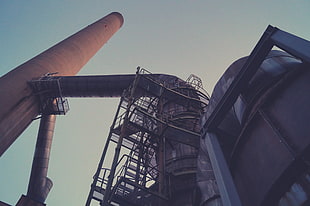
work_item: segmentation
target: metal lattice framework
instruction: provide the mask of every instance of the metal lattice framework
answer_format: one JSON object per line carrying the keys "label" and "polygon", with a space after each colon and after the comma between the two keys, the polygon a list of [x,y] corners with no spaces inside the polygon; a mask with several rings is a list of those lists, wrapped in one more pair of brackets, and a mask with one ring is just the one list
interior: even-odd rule
{"label": "metal lattice framework", "polygon": [[[198,120],[199,114],[196,112],[202,112],[208,102],[208,96],[200,92],[189,83],[184,82],[180,84],[176,81],[174,85],[164,80],[156,79],[144,74],[148,71],[142,69],[138,71],[135,79],[132,85],[126,90],[122,96],[100,161],[93,182],[86,205],[90,205],[93,200],[97,201],[102,205],[145,205],[153,202],[154,205],[159,204],[163,204],[169,200],[169,196],[170,190],[167,179],[167,170],[165,166],[164,142],[176,141],[182,144],[188,145],[196,150],[199,145],[199,132],[197,125],[193,125],[193,129],[184,129],[185,125],[182,125],[182,113],[186,114],[186,118]],[[113,160],[109,160],[107,154],[110,147],[115,147],[115,151]],[[189,112],[191,110],[183,108],[192,106],[194,104],[198,104],[199,106],[197,111]],[[163,104],[173,103],[175,108],[169,107],[169,110],[163,110]],[[190,78],[191,81],[198,82],[194,79]]]}

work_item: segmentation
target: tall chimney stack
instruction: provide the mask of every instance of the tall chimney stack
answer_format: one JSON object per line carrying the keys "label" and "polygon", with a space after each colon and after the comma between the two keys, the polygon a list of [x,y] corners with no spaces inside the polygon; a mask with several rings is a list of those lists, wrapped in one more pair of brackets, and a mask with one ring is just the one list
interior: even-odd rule
{"label": "tall chimney stack", "polygon": [[66,39],[12,70],[0,78],[0,157],[6,150],[27,127],[31,122],[39,113],[39,103],[32,91],[27,82],[34,79],[37,79],[49,73],[55,73],[62,76],[71,76],[77,74],[81,69],[89,60],[111,37],[123,24],[123,16],[119,13],[113,12]]}

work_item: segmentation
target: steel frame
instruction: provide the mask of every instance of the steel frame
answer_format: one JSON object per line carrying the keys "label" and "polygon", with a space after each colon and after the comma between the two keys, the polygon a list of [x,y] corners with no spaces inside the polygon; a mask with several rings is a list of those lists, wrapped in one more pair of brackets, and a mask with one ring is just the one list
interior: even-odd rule
{"label": "steel frame", "polygon": [[215,134],[214,135],[215,130],[224,118],[226,114],[233,105],[241,93],[247,86],[249,82],[256,72],[270,51],[275,46],[300,59],[303,63],[308,64],[310,63],[310,42],[306,40],[269,25],[249,56],[248,59],[223,96],[220,100],[208,119],[206,121],[203,126],[202,133],[202,138],[205,139],[212,166],[216,171],[214,173],[217,181],[224,206],[229,206],[233,205],[236,206],[241,205],[241,203],[225,159]]}
{"label": "steel frame", "polygon": [[[144,74],[148,72],[144,70],[139,70],[133,83],[128,90],[125,91],[121,99],[105,146],[95,175],[91,187],[86,204],[87,206],[91,204],[92,200],[96,200],[102,205],[120,204],[131,205],[143,205],[143,198],[150,197],[154,201],[161,205],[169,199],[169,181],[166,180],[165,160],[165,145],[167,141],[178,141],[183,144],[187,144],[198,148],[200,134],[171,124],[167,115],[161,111],[160,102],[164,99],[186,105],[190,102],[193,101],[206,106],[207,101],[202,102],[200,99],[196,99],[166,87],[166,83],[153,78],[149,75]],[[107,165],[107,154],[111,143],[115,144],[115,150],[113,159],[109,169],[104,165]],[[181,134],[179,140],[175,139],[167,139],[166,134],[170,132],[177,132]],[[209,98],[201,93],[202,98]],[[186,139],[193,139],[196,141],[189,141]],[[191,81],[198,82],[192,79]],[[188,138],[181,138],[185,136]]]}
{"label": "steel frame", "polygon": [[64,96],[63,98],[60,82],[61,76],[57,77],[55,82],[56,84],[56,91],[57,95],[56,96],[52,96],[48,93],[50,92],[44,88],[44,83],[46,82],[50,82],[53,77],[52,75],[56,74],[58,73],[52,73],[52,74],[48,74],[42,77],[37,80],[33,80],[28,82],[39,99],[40,111],[41,114],[50,115],[65,115],[69,110],[69,105],[67,100]]}

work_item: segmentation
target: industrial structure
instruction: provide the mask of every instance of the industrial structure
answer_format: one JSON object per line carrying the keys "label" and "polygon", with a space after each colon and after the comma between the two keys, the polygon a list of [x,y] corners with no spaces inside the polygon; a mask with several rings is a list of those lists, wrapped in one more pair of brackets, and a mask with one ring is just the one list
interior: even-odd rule
{"label": "industrial structure", "polygon": [[[199,120],[207,105],[209,98],[202,92],[201,81],[198,77],[192,76],[185,82],[176,77],[167,75],[160,75],[144,74],[145,70],[139,69],[135,78],[129,88],[124,91],[103,152],[102,158],[98,166],[86,205],[90,205],[92,200],[98,201],[105,205],[109,205],[113,203],[123,205],[190,205],[192,201],[192,195],[196,185],[195,179],[197,167],[196,161],[198,154],[200,131]],[[107,160],[108,147],[115,147],[115,153],[112,161]]]}
{"label": "industrial structure", "polygon": [[[86,199],[86,205],[156,206],[160,205],[231,206],[263,206],[267,205],[288,206],[304,206],[310,204],[310,132],[307,121],[310,117],[310,96],[307,92],[310,88],[310,42],[270,26],[266,30],[249,57],[239,59],[228,68],[216,85],[211,97],[203,90],[201,80],[193,74],[185,81],[171,75],[161,74],[153,74],[139,67],[134,75],[74,76],[94,53],[102,46],[123,23],[123,17],[118,13],[112,13],[95,23],[15,69],[0,78],[0,94],[11,101],[1,102],[0,115],[0,155],[4,152],[37,115],[40,115],[41,121],[27,195],[21,197],[17,205],[45,205],[45,200],[53,182],[47,178],[48,162],[56,115],[65,114],[68,108],[66,97],[120,97],[120,102],[90,187],[89,195]],[[283,51],[271,50],[275,47]]]}

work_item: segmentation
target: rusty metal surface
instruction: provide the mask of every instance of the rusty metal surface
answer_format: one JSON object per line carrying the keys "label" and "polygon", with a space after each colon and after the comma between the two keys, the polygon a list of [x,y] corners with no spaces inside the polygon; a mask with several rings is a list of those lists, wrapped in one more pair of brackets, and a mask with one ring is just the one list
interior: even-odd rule
{"label": "rusty metal surface", "polygon": [[7,149],[24,129],[29,125],[32,120],[38,113],[38,103],[32,93],[32,91],[27,82],[33,79],[36,79],[44,75],[57,72],[60,75],[75,75],[86,63],[110,38],[123,24],[123,18],[121,14],[115,12],[106,16],[61,42],[14,69],[0,78],[0,95],[1,99],[0,116],[0,156]]}

